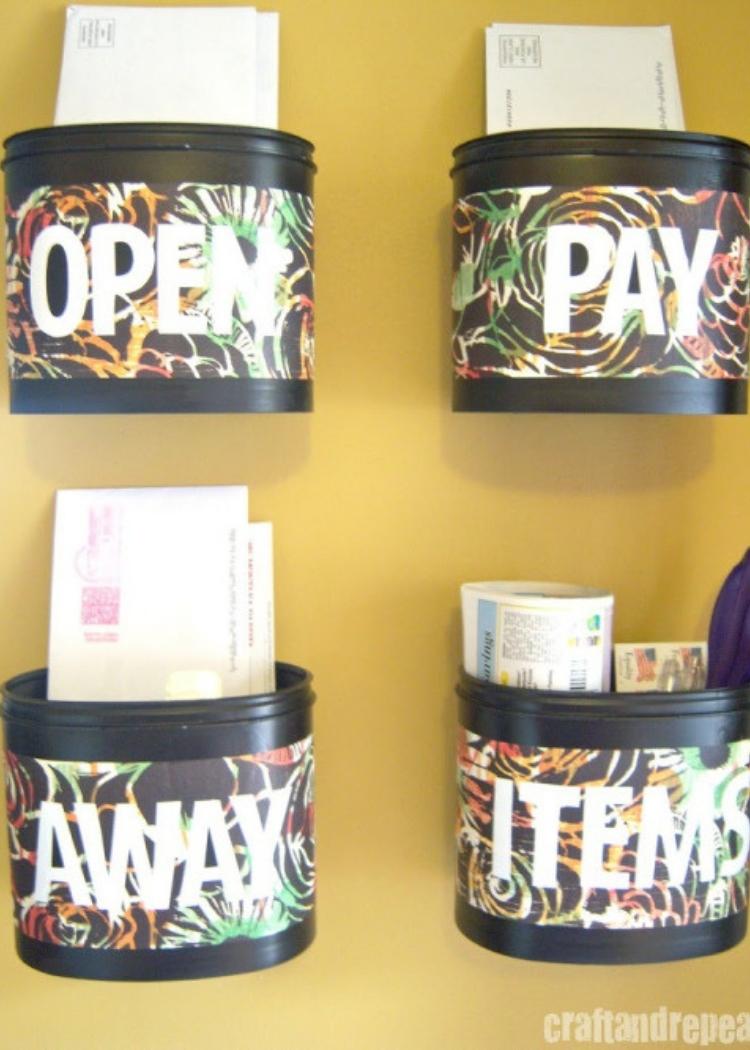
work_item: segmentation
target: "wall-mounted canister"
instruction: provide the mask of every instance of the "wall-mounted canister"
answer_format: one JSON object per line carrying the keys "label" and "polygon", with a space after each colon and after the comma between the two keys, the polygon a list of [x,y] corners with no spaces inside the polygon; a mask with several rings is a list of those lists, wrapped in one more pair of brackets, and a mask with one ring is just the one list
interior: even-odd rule
{"label": "wall-mounted canister", "polygon": [[463,933],[477,944],[502,954],[543,961],[614,964],[664,961],[713,954],[736,945],[746,933],[750,879],[750,688],[674,693],[578,693],[517,689],[478,680],[462,672],[459,685],[458,789],[456,920]]}
{"label": "wall-mounted canister", "polygon": [[276,691],[256,696],[180,701],[47,701],[45,671],[18,675],[3,687],[7,812],[13,907],[18,955],[30,966],[56,975],[113,980],[161,980],[225,975],[271,967],[301,953],[313,940],[315,893],[314,776],[311,709],[314,698],[309,673],[290,664],[276,664]]}
{"label": "wall-mounted canister", "polygon": [[627,130],[563,129],[501,133],[469,141],[454,150],[453,267],[452,301],[453,313],[454,409],[461,411],[566,411],[667,413],[740,413],[746,411],[750,304],[750,146],[732,139],[693,133]]}
{"label": "wall-mounted canister", "polygon": [[12,411],[25,413],[90,412],[253,412],[305,411],[311,409],[314,361],[313,178],[312,144],[296,136],[264,128],[179,124],[67,125],[21,132],[5,141],[7,309]]}

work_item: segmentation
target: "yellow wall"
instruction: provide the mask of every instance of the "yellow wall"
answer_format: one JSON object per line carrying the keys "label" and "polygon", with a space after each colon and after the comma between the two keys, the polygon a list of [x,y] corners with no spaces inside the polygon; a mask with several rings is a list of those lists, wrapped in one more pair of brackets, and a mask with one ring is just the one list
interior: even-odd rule
{"label": "yellow wall", "polygon": [[[269,972],[185,984],[125,985],[57,980],[26,968],[14,957],[5,854],[0,875],[5,917],[0,927],[0,1045],[28,1050],[178,1050],[208,1047],[359,1050],[532,1050],[543,1045],[542,1018],[549,1010],[703,1010],[736,1013],[749,1005],[750,941],[723,956],[658,966],[586,968],[517,961],[484,951],[459,935],[452,922],[454,680],[459,659],[458,585],[468,579],[536,577],[602,585],[615,591],[617,639],[694,637],[705,633],[716,588],[750,542],[750,419],[453,415],[450,410],[448,173],[451,147],[483,131],[483,27],[492,20],[640,23],[672,23],[688,127],[750,139],[749,7],[746,0],[624,0],[607,5],[589,0],[273,0],[282,17],[281,126],[316,143],[318,362],[315,414],[305,417],[14,417],[0,410],[0,673],[3,678],[45,662],[53,492],[63,487],[241,482],[250,485],[252,517],[272,519],[277,535],[278,654],[315,673],[319,852],[319,934],[311,950]],[[51,121],[63,25],[63,0],[5,0],[0,38],[0,131],[5,134]]]}

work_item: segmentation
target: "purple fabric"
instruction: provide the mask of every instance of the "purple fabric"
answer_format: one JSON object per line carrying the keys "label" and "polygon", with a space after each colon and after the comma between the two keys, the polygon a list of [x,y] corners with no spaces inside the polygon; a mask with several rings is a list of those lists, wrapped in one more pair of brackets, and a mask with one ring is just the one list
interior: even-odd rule
{"label": "purple fabric", "polygon": [[735,687],[750,683],[750,548],[743,558],[730,572],[719,593],[713,611],[709,630],[707,688]]}

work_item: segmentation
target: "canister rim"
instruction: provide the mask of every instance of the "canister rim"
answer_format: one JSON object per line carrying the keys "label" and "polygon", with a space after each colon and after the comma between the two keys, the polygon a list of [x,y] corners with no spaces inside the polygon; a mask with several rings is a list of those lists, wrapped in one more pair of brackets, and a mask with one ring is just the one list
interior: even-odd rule
{"label": "canister rim", "polygon": [[546,719],[581,719],[591,722],[637,718],[645,721],[654,718],[702,716],[750,711],[750,685],[737,687],[666,693],[654,691],[637,693],[565,692],[551,690],[517,688],[479,679],[468,674],[461,666],[456,691],[461,699],[502,714],[525,715]]}
{"label": "canister rim", "polygon": [[5,156],[3,166],[26,157],[63,153],[118,151],[178,151],[189,152],[199,150],[263,154],[300,162],[315,171],[312,155],[315,147],[309,140],[295,134],[265,127],[187,123],[134,122],[128,123],[60,125],[34,128],[14,133],[4,140]]}
{"label": "canister rim", "polygon": [[47,670],[43,668],[17,675],[2,685],[2,710],[5,723],[81,729],[174,726],[214,725],[257,720],[282,715],[309,707],[314,703],[315,695],[311,687],[312,673],[291,663],[276,662],[278,688],[273,691],[254,695],[192,700],[75,701],[46,699]]}
{"label": "canister rim", "polygon": [[740,165],[750,169],[750,146],[742,140],[721,135],[689,131],[666,131],[650,129],[576,128],[554,128],[507,131],[473,138],[458,145],[453,151],[455,161],[451,175],[472,164],[504,160],[508,158],[563,155],[616,156],[635,156],[683,159],[692,158],[705,160],[710,158]]}

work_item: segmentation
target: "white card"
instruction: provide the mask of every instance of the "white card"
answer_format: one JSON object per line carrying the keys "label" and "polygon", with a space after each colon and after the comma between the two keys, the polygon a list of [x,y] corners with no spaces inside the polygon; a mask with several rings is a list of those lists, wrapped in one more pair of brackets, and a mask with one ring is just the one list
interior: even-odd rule
{"label": "white card", "polygon": [[243,486],[170,488],[65,490],[57,493],[55,523],[50,624],[48,698],[66,700],[149,700],[166,698],[174,672],[212,673],[219,676],[223,695],[247,695],[249,688],[246,537],[248,493]]}
{"label": "white card", "polygon": [[256,113],[254,124],[263,127],[278,128],[279,68],[279,14],[274,12],[257,12],[257,68],[256,91]]}
{"label": "white card", "polygon": [[268,693],[275,690],[273,540],[271,522],[254,522],[247,525],[248,551],[248,588],[249,600],[248,637],[250,653],[250,694]]}
{"label": "white card", "polygon": [[568,127],[622,127],[683,130],[684,123],[670,26],[614,27],[494,23],[486,31],[486,112],[488,133],[520,129]]}
{"label": "white card", "polygon": [[68,7],[62,64],[55,116],[55,124],[127,122],[188,122],[275,127],[277,123],[278,15],[258,15],[253,7],[150,7],[75,5]]}
{"label": "white card", "polygon": [[705,688],[707,665],[707,643],[692,642],[649,643],[616,643],[615,648],[615,669],[616,691],[621,692],[684,691],[699,690]]}

